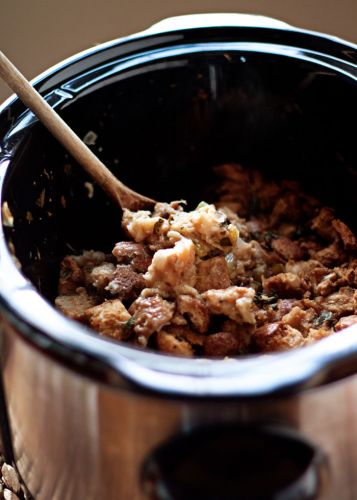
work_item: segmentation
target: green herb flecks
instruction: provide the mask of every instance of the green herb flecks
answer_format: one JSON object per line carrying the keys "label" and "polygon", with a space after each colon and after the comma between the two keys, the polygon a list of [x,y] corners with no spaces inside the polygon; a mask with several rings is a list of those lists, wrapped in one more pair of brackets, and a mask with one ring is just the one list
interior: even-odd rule
{"label": "green herb flecks", "polygon": [[123,328],[123,334],[125,338],[129,337],[132,332],[135,325],[135,317],[133,316],[130,318],[124,323]]}
{"label": "green herb flecks", "polygon": [[331,311],[323,311],[318,317],[314,319],[313,324],[313,325],[317,327],[322,325],[323,323],[331,321],[332,317],[333,316]]}

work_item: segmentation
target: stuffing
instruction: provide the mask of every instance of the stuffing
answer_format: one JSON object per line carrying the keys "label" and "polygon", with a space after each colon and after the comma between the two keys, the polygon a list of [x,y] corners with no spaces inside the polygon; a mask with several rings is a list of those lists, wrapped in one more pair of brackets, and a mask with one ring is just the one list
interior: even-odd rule
{"label": "stuffing", "polygon": [[[153,217],[150,211],[140,210],[136,212],[133,212],[127,209],[124,209],[122,222],[122,226],[131,238],[136,242],[142,242],[154,233],[155,227],[161,220],[165,223],[164,219],[160,219],[160,217]],[[166,221],[166,227],[168,224]],[[163,229],[161,226],[161,230]]]}
{"label": "stuffing", "polygon": [[184,200],[156,204],[152,210],[123,211],[122,226],[126,239],[115,244],[111,254],[86,249],[81,255],[65,255],[60,266],[56,307],[66,315],[85,324],[102,335],[137,346],[181,356],[203,356],[220,358],[261,352],[282,351],[311,344],[357,323],[357,240],[351,229],[329,208],[302,191],[298,183],[290,180],[275,181],[264,177],[262,172],[231,163],[212,168],[217,181],[205,191],[212,203],[202,202],[190,210]]}
{"label": "stuffing", "polygon": [[121,340],[126,338],[127,334],[128,326],[131,316],[119,298],[112,300],[108,300],[96,306],[90,308],[86,310],[83,316],[84,321],[92,328],[97,331],[102,335],[115,338]]}
{"label": "stuffing", "polygon": [[250,288],[232,286],[225,289],[213,290],[209,290],[203,293],[202,296],[210,312],[214,314],[224,315],[231,319],[240,323],[255,324],[255,318],[253,312],[253,301],[255,294],[254,289]]}
{"label": "stuffing", "polygon": [[207,331],[209,324],[210,317],[208,309],[203,300],[199,297],[193,297],[189,295],[181,295],[177,297],[177,310],[182,316],[186,316],[189,322],[197,332],[203,334]]}
{"label": "stuffing", "polygon": [[304,338],[301,332],[287,324],[280,322],[276,323],[267,324],[257,329],[254,334],[254,341],[261,352],[278,351],[282,351],[294,348],[304,346]]}
{"label": "stuffing", "polygon": [[173,248],[158,250],[154,255],[151,263],[145,276],[145,281],[149,287],[156,287],[163,290],[170,290],[183,285],[193,286],[196,279],[195,250],[193,242],[189,239],[181,236],[177,233],[170,235],[178,238]]}
{"label": "stuffing", "polygon": [[116,244],[112,252],[116,259],[119,264],[130,265],[135,272],[142,273],[146,272],[150,264],[152,259],[150,254],[144,245],[132,242],[123,241]]}
{"label": "stuffing", "polygon": [[190,342],[179,336],[172,333],[169,333],[163,330],[162,330],[157,333],[157,343],[158,349],[169,354],[173,354],[186,357],[193,356],[194,352]]}
{"label": "stuffing", "polygon": [[297,241],[293,241],[287,237],[283,236],[275,239],[272,242],[272,248],[282,257],[286,260],[295,260],[293,261],[299,260],[303,258],[303,252],[298,242]]}
{"label": "stuffing", "polygon": [[55,305],[62,313],[71,318],[77,320],[82,320],[84,314],[87,309],[93,306],[97,303],[95,297],[89,295],[83,287],[80,287],[76,289],[74,294],[62,295],[58,296],[55,301]]}
{"label": "stuffing", "polygon": [[204,351],[205,355],[212,357],[222,357],[231,356],[239,352],[241,345],[240,339],[231,332],[218,332],[210,335],[206,337],[204,345]]}
{"label": "stuffing", "polygon": [[108,262],[104,262],[104,263],[94,267],[90,273],[90,277],[89,282],[97,289],[102,290],[106,288],[111,280],[113,280],[116,268],[114,264]]}
{"label": "stuffing", "polygon": [[111,295],[126,301],[135,299],[145,287],[146,283],[143,275],[132,270],[131,266],[127,265],[117,265],[108,283],[105,288]]}
{"label": "stuffing", "polygon": [[229,287],[231,284],[227,262],[224,256],[217,256],[199,262],[197,266],[197,273],[195,287],[200,293],[211,289],[221,289]]}
{"label": "stuffing", "polygon": [[306,287],[304,281],[298,276],[292,273],[279,273],[279,274],[263,280],[263,289],[268,293],[276,293],[280,297],[284,297],[288,298],[293,297],[298,297],[302,296],[304,292]]}
{"label": "stuffing", "polygon": [[355,324],[357,324],[357,315],[352,315],[348,316],[345,316],[340,319],[335,325],[334,329],[336,330],[334,331],[339,331],[344,329]]}
{"label": "stuffing", "polygon": [[154,332],[158,332],[161,328],[170,323],[170,322],[173,317],[175,308],[174,304],[164,299],[160,295],[156,294],[147,297],[145,294],[139,297],[132,303],[129,309],[129,313],[133,316],[134,321],[134,325],[133,329],[136,337],[140,345],[146,345],[148,339]]}

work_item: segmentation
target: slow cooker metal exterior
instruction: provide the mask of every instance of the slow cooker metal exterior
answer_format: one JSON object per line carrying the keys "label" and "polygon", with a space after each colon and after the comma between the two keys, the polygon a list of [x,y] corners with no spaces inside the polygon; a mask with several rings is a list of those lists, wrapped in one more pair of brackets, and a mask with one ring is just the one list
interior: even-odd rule
{"label": "slow cooker metal exterior", "polygon": [[[220,499],[357,499],[356,465],[357,461],[357,327],[352,327],[314,345],[291,352],[226,360],[182,359],[131,348],[100,337],[59,314],[49,302],[54,298],[59,262],[63,256],[86,248],[109,249],[120,236],[120,213],[94,185],[94,197],[88,196],[88,178],[17,99],[10,99],[0,108],[0,161],[1,203],[8,202],[15,221],[4,220],[0,240],[1,382],[0,404],[3,445],[9,461],[13,461],[35,500]],[[202,186],[212,180],[209,166],[233,160],[275,174],[299,179],[307,190],[332,206],[356,230],[356,196],[357,154],[351,120],[357,113],[357,47],[335,38],[294,28],[283,23],[262,17],[229,14],[189,16],[168,20],[140,34],[95,47],[68,60],[40,76],[33,84],[117,174],[133,188],[161,200],[185,196],[193,202],[204,193]]]}

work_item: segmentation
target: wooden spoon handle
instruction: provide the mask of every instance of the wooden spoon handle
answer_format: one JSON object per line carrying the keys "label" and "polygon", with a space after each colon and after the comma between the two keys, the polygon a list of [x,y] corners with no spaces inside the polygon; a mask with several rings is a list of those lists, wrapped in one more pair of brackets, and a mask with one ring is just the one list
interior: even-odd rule
{"label": "wooden spoon handle", "polygon": [[115,202],[123,208],[128,208],[134,210],[145,207],[149,207],[153,205],[155,201],[139,194],[129,188],[119,181],[99,159],[83,142],[56,112],[49,105],[44,99],[31,85],[28,81],[6,56],[0,50],[0,75],[7,84],[17,95],[25,105],[29,107],[38,118],[76,160]]}

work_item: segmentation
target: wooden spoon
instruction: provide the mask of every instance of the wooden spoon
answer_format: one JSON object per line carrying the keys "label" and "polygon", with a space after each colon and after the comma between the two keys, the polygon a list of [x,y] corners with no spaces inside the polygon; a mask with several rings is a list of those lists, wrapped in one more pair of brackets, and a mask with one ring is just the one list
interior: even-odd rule
{"label": "wooden spoon", "polygon": [[75,133],[34,88],[6,56],[0,50],[0,75],[10,88],[14,91],[24,104],[30,108],[40,121],[89,174],[102,188],[111,198],[112,200],[123,208],[127,208],[131,210],[137,210],[145,208],[151,208],[156,202],[152,199],[146,197],[130,189],[115,177],[110,171],[88,147],[83,142]]}

